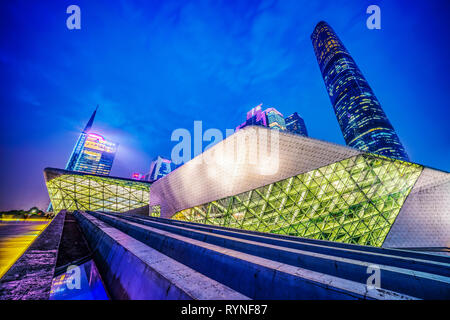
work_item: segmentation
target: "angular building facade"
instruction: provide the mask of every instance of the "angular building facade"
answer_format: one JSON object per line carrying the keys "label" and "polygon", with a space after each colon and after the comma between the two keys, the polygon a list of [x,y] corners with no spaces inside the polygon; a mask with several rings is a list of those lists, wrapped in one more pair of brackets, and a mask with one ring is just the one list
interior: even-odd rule
{"label": "angular building facade", "polygon": [[347,145],[351,147],[397,159],[408,161],[408,156],[395,131],[388,119],[375,95],[353,59],[332,28],[325,22],[321,21],[316,26],[311,36],[313,47],[325,84],[339,124]]}
{"label": "angular building facade", "polygon": [[308,135],[305,123],[303,119],[299,116],[297,112],[294,112],[293,114],[285,118],[286,130],[292,133],[293,133],[304,136],[308,136]]}
{"label": "angular building facade", "polygon": [[148,208],[150,187],[149,182],[113,177],[108,177],[58,169],[50,168],[44,169],[44,176],[47,188],[54,211],[66,210],[70,211],[79,210],[86,210],[110,212],[129,212],[141,208]]}
{"label": "angular building facade", "polygon": [[[154,216],[228,227],[364,245],[390,247],[416,247],[437,249],[450,247],[450,174],[419,165],[301,136],[276,131],[277,135],[269,138],[271,130],[259,126],[244,128],[153,184],[150,199],[150,214]],[[247,161],[234,161],[225,150],[232,150],[238,144],[242,147],[235,153],[236,159],[246,159],[261,148],[272,150],[277,156],[268,164],[262,156],[254,163]],[[225,156],[225,161],[205,161],[222,152]],[[275,170],[269,172],[260,169],[276,162]]]}
{"label": "angular building facade", "polygon": [[[409,192],[421,171],[421,167],[414,165],[403,165],[397,162],[368,155],[359,155],[301,174],[235,195],[183,210],[174,215],[173,219],[183,220],[243,229],[304,237],[309,238],[375,246],[381,246]],[[399,190],[391,192],[394,188]]]}

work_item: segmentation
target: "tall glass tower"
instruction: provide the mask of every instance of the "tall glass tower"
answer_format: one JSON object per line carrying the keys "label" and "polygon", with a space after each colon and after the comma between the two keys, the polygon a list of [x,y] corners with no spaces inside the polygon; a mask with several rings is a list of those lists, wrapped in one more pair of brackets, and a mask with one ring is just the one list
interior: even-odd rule
{"label": "tall glass tower", "polygon": [[395,131],[369,85],[351,56],[332,28],[326,22],[321,21],[316,26],[311,36],[312,43],[321,72],[340,127],[347,145],[362,150],[402,160],[409,161],[408,156]]}
{"label": "tall glass tower", "polygon": [[[75,146],[67,163],[65,169],[67,170],[102,175],[108,176],[110,173],[118,145],[117,143],[108,141],[100,135],[90,132],[98,109],[98,105],[90,118],[84,129],[80,134]],[[50,201],[47,211],[53,211],[53,206]]]}
{"label": "tall glass tower", "polygon": [[96,114],[97,108],[93,113],[85,128],[80,135],[65,168],[66,170],[82,172],[103,175],[109,175],[111,170],[118,144],[107,140],[101,135],[90,132]]}

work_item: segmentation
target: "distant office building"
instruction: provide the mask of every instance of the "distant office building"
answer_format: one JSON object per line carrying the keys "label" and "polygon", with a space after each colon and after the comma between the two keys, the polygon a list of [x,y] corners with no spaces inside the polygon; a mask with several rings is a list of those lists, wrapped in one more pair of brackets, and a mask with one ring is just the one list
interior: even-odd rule
{"label": "distant office building", "polygon": [[99,134],[91,133],[91,128],[96,114],[97,108],[93,113],[85,128],[80,135],[70,157],[65,169],[70,171],[74,171],[88,173],[103,175],[109,175],[111,170],[118,144],[107,140]]}
{"label": "distant office building", "polygon": [[279,111],[274,108],[269,108],[264,111],[266,115],[267,119],[268,127],[272,129],[280,130],[286,130],[286,126],[285,121],[283,115]]}
{"label": "distant office building", "polygon": [[168,174],[172,171],[172,164],[171,160],[163,158],[159,156],[151,163],[149,173],[145,176],[145,180],[153,182],[163,177]]}
{"label": "distant office building", "polygon": [[305,123],[303,119],[299,116],[297,112],[294,112],[293,114],[285,118],[286,130],[293,133],[304,136],[308,136],[308,135]]}
{"label": "distant office building", "polygon": [[257,106],[253,108],[249,111],[247,113],[247,117],[246,121],[237,127],[236,130],[238,130],[246,126],[251,125],[258,125],[267,127],[268,126],[267,119],[265,112],[261,110],[262,103]]}
{"label": "distant office building", "polygon": [[237,127],[236,126],[236,131],[250,125],[262,126],[267,127],[278,130],[286,130],[286,126],[285,121],[282,114],[278,110],[274,108],[268,108],[263,111],[262,108],[262,104],[260,104],[253,108],[247,113],[247,117],[246,121]]}
{"label": "distant office building", "polygon": [[316,26],[311,36],[312,43],[321,72],[340,127],[347,145],[361,150],[407,161],[408,156],[395,131],[369,85],[353,59],[331,27],[325,22],[321,21]]}

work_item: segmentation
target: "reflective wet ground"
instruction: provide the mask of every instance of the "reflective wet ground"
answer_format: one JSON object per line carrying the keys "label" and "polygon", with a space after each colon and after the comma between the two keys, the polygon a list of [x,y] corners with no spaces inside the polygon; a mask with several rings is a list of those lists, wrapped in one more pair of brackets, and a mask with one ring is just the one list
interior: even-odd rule
{"label": "reflective wet ground", "polygon": [[99,273],[93,260],[90,260],[80,265],[73,265],[68,268],[68,271],[58,276],[53,278],[50,294],[50,300],[107,300],[109,299]]}
{"label": "reflective wet ground", "polygon": [[23,220],[0,220],[0,279],[10,267],[21,255],[28,247],[40,232],[46,227],[50,220],[41,220],[37,221]]}

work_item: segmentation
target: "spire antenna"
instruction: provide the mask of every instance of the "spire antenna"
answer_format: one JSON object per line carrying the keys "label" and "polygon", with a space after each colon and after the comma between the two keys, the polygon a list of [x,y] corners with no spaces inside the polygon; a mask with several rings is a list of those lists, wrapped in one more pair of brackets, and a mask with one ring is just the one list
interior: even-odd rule
{"label": "spire antenna", "polygon": [[93,124],[96,113],[98,109],[99,105],[97,104],[96,108],[90,118],[83,131],[81,132],[86,133],[88,133],[90,130]]}

